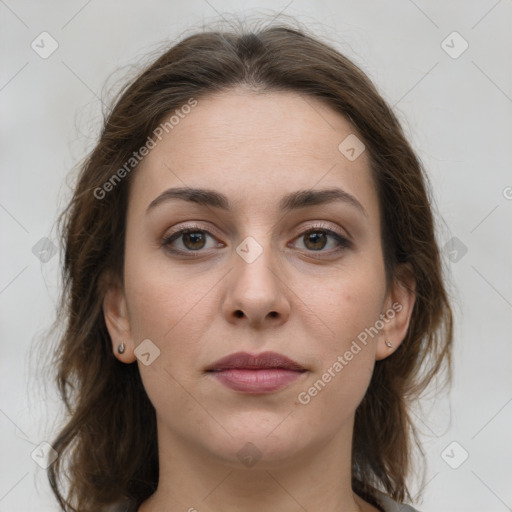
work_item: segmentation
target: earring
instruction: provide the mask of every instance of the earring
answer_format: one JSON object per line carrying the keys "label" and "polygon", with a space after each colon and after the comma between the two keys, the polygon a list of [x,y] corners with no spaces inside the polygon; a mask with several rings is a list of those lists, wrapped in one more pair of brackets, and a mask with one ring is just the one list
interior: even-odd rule
{"label": "earring", "polygon": [[393,345],[392,344],[389,340],[386,340],[385,343],[388,348],[392,348]]}
{"label": "earring", "polygon": [[119,354],[123,354],[125,351],[125,345],[126,344],[122,343],[118,346],[117,350]]}

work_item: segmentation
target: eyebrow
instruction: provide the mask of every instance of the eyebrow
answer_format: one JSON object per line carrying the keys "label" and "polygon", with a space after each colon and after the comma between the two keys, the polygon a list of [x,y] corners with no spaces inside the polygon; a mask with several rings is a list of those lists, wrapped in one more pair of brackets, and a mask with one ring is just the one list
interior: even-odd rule
{"label": "eyebrow", "polygon": [[[321,205],[337,201],[343,202],[356,208],[366,215],[365,209],[362,205],[354,196],[340,188],[331,188],[319,190],[299,190],[288,194],[283,197],[279,204],[279,210],[284,213],[294,210],[311,206]],[[159,205],[165,202],[178,199],[206,206],[214,207],[228,211],[232,211],[232,204],[227,196],[219,192],[209,189],[185,187],[179,188],[172,188],[165,191],[153,200],[148,207],[146,213],[148,213]]]}

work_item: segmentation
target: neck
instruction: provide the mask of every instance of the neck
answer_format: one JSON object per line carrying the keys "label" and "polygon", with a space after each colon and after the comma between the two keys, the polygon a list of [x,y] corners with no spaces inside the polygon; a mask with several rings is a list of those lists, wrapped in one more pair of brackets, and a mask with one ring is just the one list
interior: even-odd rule
{"label": "neck", "polygon": [[342,429],[334,438],[310,447],[283,460],[268,460],[264,457],[250,467],[242,467],[234,462],[222,460],[217,454],[210,454],[188,445],[186,440],[178,438],[170,432],[157,419],[159,448],[159,481],[157,491],[141,505],[138,512],[153,512],[158,510],[196,512],[233,512],[242,510],[246,512],[295,512],[299,510],[330,512],[368,512],[377,510],[353,493],[351,486],[351,442],[353,422]]}

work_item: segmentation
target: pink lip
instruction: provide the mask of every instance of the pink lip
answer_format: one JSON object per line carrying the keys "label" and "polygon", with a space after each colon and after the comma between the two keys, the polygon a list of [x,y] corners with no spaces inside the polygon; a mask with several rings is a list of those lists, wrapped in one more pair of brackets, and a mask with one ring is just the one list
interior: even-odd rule
{"label": "pink lip", "polygon": [[238,352],[223,358],[207,368],[208,372],[226,386],[236,391],[255,394],[273,392],[285,387],[306,371],[300,364],[280,354],[273,352],[266,352],[255,355],[242,352]]}

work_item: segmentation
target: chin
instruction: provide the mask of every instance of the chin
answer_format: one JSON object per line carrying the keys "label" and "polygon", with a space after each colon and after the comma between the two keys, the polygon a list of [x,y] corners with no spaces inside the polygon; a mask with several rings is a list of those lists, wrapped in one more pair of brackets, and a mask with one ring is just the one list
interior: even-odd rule
{"label": "chin", "polygon": [[298,456],[300,452],[310,444],[314,443],[314,439],[308,440],[304,438],[304,430],[293,424],[292,418],[286,418],[286,414],[274,415],[260,414],[248,414],[241,418],[237,414],[238,420],[235,424],[234,419],[223,424],[231,436],[227,435],[225,431],[219,436],[210,436],[204,440],[207,444],[206,449],[216,458],[236,469],[250,468],[261,469],[270,469],[284,466]]}

